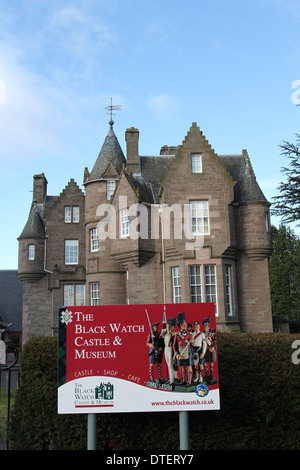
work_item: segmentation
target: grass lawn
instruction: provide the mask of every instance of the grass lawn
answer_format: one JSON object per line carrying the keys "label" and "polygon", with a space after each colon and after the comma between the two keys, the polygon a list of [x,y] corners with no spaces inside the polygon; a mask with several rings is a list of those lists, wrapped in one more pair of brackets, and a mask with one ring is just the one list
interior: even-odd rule
{"label": "grass lawn", "polygon": [[[8,398],[5,390],[1,389],[0,392],[0,433],[1,431],[6,439],[7,420],[8,408]],[[12,409],[15,398],[16,393],[16,389],[11,389],[10,404],[10,412]]]}

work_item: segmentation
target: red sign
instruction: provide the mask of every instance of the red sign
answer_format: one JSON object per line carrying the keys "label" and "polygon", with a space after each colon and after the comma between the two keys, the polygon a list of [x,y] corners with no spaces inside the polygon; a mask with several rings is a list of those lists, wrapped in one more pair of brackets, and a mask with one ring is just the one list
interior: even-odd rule
{"label": "red sign", "polygon": [[[196,303],[194,304],[168,304],[67,307],[61,308],[59,314],[60,341],[59,352],[60,365],[59,370],[59,412],[82,412],[92,408],[95,412],[130,411],[148,411],[188,409],[177,403],[184,396],[190,402],[195,401],[193,409],[219,409],[218,387],[217,345],[214,303]],[[162,405],[153,405],[152,402],[160,399],[163,393]],[[212,395],[214,401],[211,406],[207,403]]]}

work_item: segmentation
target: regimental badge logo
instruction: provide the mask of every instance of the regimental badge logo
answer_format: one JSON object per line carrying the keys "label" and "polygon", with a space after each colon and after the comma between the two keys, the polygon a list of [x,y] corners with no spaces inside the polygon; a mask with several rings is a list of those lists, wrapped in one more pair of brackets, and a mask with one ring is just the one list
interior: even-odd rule
{"label": "regimental badge logo", "polygon": [[72,322],[72,312],[69,312],[67,308],[66,310],[61,313],[61,323],[65,323],[66,325],[71,322]]}

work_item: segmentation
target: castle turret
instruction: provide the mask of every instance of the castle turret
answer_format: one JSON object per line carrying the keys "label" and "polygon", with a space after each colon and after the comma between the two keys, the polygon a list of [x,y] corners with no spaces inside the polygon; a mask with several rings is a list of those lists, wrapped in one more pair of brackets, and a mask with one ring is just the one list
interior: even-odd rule
{"label": "castle turret", "polygon": [[19,244],[19,252],[18,277],[22,280],[26,280],[30,282],[34,282],[42,278],[44,274],[44,257],[46,236],[44,223],[39,212],[38,206],[36,201],[34,201],[26,224],[21,234],[18,238]]}
{"label": "castle turret", "polygon": [[[92,289],[96,290],[101,288],[101,304],[125,303],[125,271],[110,256],[110,243],[111,241],[109,237],[104,241],[98,238],[97,224],[104,217],[110,216],[104,209],[110,207],[112,197],[119,180],[121,172],[127,162],[113,129],[113,121],[110,121],[110,128],[104,142],[93,168],[90,174],[86,168],[84,185],[86,190],[85,211],[86,237],[86,284],[90,287],[87,293],[87,304],[93,304],[95,300],[92,298]],[[111,285],[118,286],[118,289],[112,289]]]}
{"label": "castle turret", "polygon": [[[269,216],[269,203],[262,192],[256,180],[247,152],[243,149],[244,164],[244,174],[237,183],[235,190],[239,202],[236,207],[237,244],[238,250],[237,274],[239,313],[241,331],[254,331],[267,332],[272,330],[271,304],[268,286],[269,279],[268,268],[268,260],[272,252],[271,235]],[[253,314],[254,310],[256,314],[254,318]]]}

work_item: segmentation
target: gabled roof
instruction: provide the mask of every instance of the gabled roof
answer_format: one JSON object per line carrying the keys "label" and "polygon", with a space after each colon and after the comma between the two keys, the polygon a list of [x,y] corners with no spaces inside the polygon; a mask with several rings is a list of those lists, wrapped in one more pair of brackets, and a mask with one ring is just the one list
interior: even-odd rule
{"label": "gabled roof", "polygon": [[88,183],[91,181],[100,179],[106,171],[108,167],[111,163],[119,174],[121,173],[123,166],[126,162],[123,152],[117,138],[111,125],[102,147],[92,170],[90,174],[85,179],[84,183]]}

